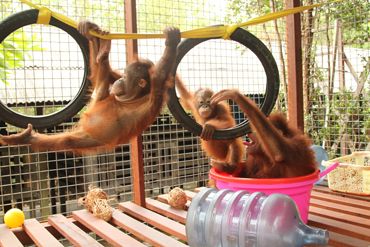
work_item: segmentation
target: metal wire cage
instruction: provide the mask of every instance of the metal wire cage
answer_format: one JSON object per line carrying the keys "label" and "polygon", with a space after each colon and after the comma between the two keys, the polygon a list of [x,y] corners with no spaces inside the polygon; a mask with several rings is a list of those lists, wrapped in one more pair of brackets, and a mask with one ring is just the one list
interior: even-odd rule
{"label": "metal wire cage", "polygon": [[[333,67],[332,39],[336,31],[334,24],[322,29],[323,20],[334,11],[337,16],[346,12],[346,22],[355,25],[344,25],[343,29],[351,33],[357,25],[369,23],[369,5],[366,0],[352,2],[360,3],[354,10],[358,13],[348,13],[346,8],[333,6],[326,12],[313,11],[313,16],[303,14],[304,19],[312,20],[303,26],[303,31],[314,24],[312,40],[314,49],[303,48],[305,59],[310,55],[317,55],[305,65],[308,70],[307,81],[310,85],[305,92],[306,113],[306,131],[316,143],[322,145],[328,150],[332,150],[331,157],[337,156],[339,144],[344,145],[343,152],[365,149],[369,142],[369,83],[368,79],[369,49],[369,32],[361,31],[361,43],[356,45],[343,42],[347,61],[344,68]],[[97,155],[76,156],[68,152],[34,152],[26,146],[0,146],[0,219],[9,208],[17,206],[25,212],[27,218],[34,217],[42,219],[51,214],[58,213],[68,214],[79,207],[77,199],[85,195],[90,184],[102,187],[109,195],[111,204],[132,199],[131,145],[122,145]],[[0,83],[1,100],[8,98],[7,105],[19,104],[16,110],[36,115],[38,111],[51,112],[56,111],[73,97],[83,76],[83,59],[80,55],[79,46],[54,28],[46,26],[40,27],[33,26],[20,32],[31,40],[18,43],[16,35],[10,39],[26,56],[5,57],[4,43],[0,44]],[[167,192],[175,186],[189,189],[206,185],[208,180],[209,160],[201,150],[199,138],[183,128],[165,106],[160,116],[142,135],[143,149],[145,196],[152,197]],[[257,98],[265,89],[265,75],[261,71],[262,66],[249,51],[230,41],[214,40],[191,51],[178,69],[191,91],[201,87],[212,87],[215,91],[227,88],[236,88],[246,94],[255,94]],[[141,0],[136,3],[138,33],[160,33],[165,26],[174,25],[186,30],[223,23],[235,23],[261,13],[266,6],[255,12],[248,11],[249,1],[235,9],[232,1],[161,1]],[[90,19],[109,30],[123,32],[125,20],[123,15],[125,7],[122,1],[110,0],[88,1],[32,1],[36,4],[45,5],[76,20]],[[287,106],[286,51],[290,48],[285,46],[285,19],[247,28],[268,47],[277,63],[280,75],[280,92],[275,109],[285,111]],[[323,91],[332,81],[332,75],[345,74],[345,80],[352,78],[355,70],[358,81],[364,82],[360,97],[350,99],[344,95],[353,95],[354,88],[341,95],[334,90],[329,98]],[[163,40],[138,40],[139,56],[150,58],[153,62],[158,60],[164,48]],[[123,70],[126,64],[125,40],[114,40],[111,55],[112,67]],[[9,0],[0,2],[1,9],[0,14],[3,20],[11,14],[27,9],[23,4]],[[79,119],[78,113],[59,125],[39,130],[51,134],[69,130]],[[0,124],[0,133],[4,135],[20,131],[20,129],[1,119]],[[243,121],[245,116],[233,107],[233,113],[237,121]],[[338,103],[336,110],[325,111],[327,107],[324,102]],[[347,123],[341,132],[335,123],[340,115],[340,123]],[[283,8],[282,1],[277,1],[276,9]],[[355,107],[347,107],[361,105],[361,111],[355,112]],[[6,67],[1,65],[5,61],[9,62]],[[18,87],[11,87],[16,80]],[[39,37],[32,38],[33,34]]]}

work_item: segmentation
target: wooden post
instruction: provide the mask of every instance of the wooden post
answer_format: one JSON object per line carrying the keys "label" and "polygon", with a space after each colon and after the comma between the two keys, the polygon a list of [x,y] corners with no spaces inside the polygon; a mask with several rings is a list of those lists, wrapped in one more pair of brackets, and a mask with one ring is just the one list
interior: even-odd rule
{"label": "wooden post", "polygon": [[[301,32],[301,27],[300,14],[295,14],[286,17],[287,60],[288,72],[287,79],[288,77],[288,113],[289,121],[296,127],[304,131],[303,98],[302,55]],[[285,0],[286,8],[291,8],[300,6],[300,0]]]}
{"label": "wooden post", "polygon": [[[136,0],[124,0],[125,8],[125,29],[127,33],[137,33],[137,26],[136,5]],[[126,40],[126,53],[127,63],[129,63],[137,59],[138,55],[138,49],[137,40],[135,39],[130,39]]]}
{"label": "wooden post", "polygon": [[[131,168],[133,179],[133,202],[141,206],[145,207],[145,195],[144,172],[143,152],[142,143],[142,139],[141,135],[131,139],[130,142],[131,146],[130,150],[131,156]],[[127,33],[137,33],[136,3],[136,0],[124,0],[125,8],[125,28]],[[138,51],[137,40],[126,40],[126,53],[127,63],[134,61],[138,56]]]}
{"label": "wooden post", "polygon": [[141,206],[145,207],[145,195],[144,172],[143,152],[142,143],[142,139],[140,134],[139,136],[135,137],[130,140],[131,148],[130,150],[131,154],[131,167],[133,179],[133,202]]}

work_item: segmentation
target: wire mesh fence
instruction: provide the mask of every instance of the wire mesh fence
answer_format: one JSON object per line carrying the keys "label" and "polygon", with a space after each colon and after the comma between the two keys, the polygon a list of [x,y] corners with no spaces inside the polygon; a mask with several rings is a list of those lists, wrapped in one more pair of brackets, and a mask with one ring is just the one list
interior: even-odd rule
{"label": "wire mesh fence", "polygon": [[[315,144],[322,145],[333,157],[356,150],[369,149],[369,93],[370,47],[368,21],[370,9],[367,0],[357,0],[322,8],[302,15],[302,24],[304,64],[305,101],[306,131],[312,138]],[[132,198],[132,179],[130,145],[126,144],[96,155],[77,156],[69,152],[36,152],[25,146],[0,146],[0,216],[10,208],[16,206],[23,209],[27,218],[34,217],[42,219],[51,214],[58,213],[68,214],[79,207],[76,200],[85,195],[90,184],[101,187],[109,194],[112,205]],[[77,92],[83,79],[84,65],[79,46],[63,32],[53,27],[34,24],[11,35],[6,41],[18,52],[9,57],[4,41],[0,46],[0,62],[7,61],[6,65],[0,65],[0,100],[16,112],[37,115],[57,111],[71,100]],[[207,185],[210,159],[202,152],[199,138],[182,127],[165,106],[160,116],[142,135],[144,156],[144,173],[146,196],[151,197],[167,192],[177,185],[187,189]],[[202,87],[210,87],[215,91],[228,88],[236,88],[245,94],[255,95],[256,102],[266,89],[264,69],[253,53],[231,40],[210,40],[192,49],[180,63],[178,70],[187,86],[192,91]],[[270,1],[267,5],[261,1],[209,1],[168,1],[136,0],[138,33],[161,33],[165,26],[177,26],[183,31],[212,25],[236,23],[270,12],[284,8],[283,1]],[[35,4],[44,5],[75,20],[88,19],[113,32],[125,32],[124,1],[110,0],[78,1],[35,1]],[[249,27],[248,31],[260,39],[271,51],[278,65],[281,85],[276,110],[286,111],[287,94],[286,63],[285,18]],[[160,58],[164,47],[163,39],[138,40],[139,56],[156,61]],[[112,67],[122,71],[126,65],[126,40],[114,40],[111,55]],[[3,0],[1,4],[0,19],[29,8],[20,2]],[[52,134],[67,131],[79,120],[79,113],[59,125],[38,131]],[[0,133],[6,135],[22,130],[1,120]],[[244,120],[244,116],[234,107],[233,112],[238,121]],[[254,2],[261,7],[255,10]],[[338,41],[340,35],[342,31],[342,41]],[[349,11],[351,4],[356,7]],[[302,4],[310,4],[309,0]]]}
{"label": "wire mesh fence", "polygon": [[320,11],[316,11],[306,17],[304,33],[304,48],[305,53],[304,60],[306,91],[306,130],[310,135],[315,143],[324,147],[332,158],[349,154],[357,150],[369,150],[370,146],[369,118],[370,80],[370,45],[368,20],[369,22],[370,3],[366,1],[347,1],[340,4],[327,5]]}

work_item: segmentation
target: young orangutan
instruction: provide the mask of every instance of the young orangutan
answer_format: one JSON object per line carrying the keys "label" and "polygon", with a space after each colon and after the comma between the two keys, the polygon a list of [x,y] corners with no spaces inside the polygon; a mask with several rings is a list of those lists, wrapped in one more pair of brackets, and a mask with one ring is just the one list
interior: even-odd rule
{"label": "young orangutan", "polygon": [[203,128],[200,136],[201,138],[201,145],[206,154],[212,159],[211,163],[213,167],[218,170],[230,173],[239,172],[241,164],[245,157],[245,148],[241,137],[227,140],[220,140],[212,139],[215,130],[220,129],[225,129],[234,127],[236,124],[231,112],[229,105],[225,102],[218,102],[211,105],[211,98],[213,95],[213,91],[207,88],[205,89],[200,89],[193,93],[188,91],[180,77],[176,74],[176,80],[175,84],[181,98],[181,102],[184,108],[191,111],[197,123],[201,124]]}
{"label": "young orangutan", "polygon": [[260,110],[252,100],[242,95],[236,90],[222,90],[213,96],[211,100],[211,104],[217,104],[226,99],[230,99],[237,103],[241,109],[247,116],[251,123],[253,132],[248,136],[251,140],[247,148],[247,157],[245,170],[239,175],[243,177],[260,178],[279,178],[300,176],[309,174],[315,171],[316,167],[314,153],[310,147],[311,143],[309,138],[298,130],[290,126],[283,114],[279,113],[272,114],[267,118]]}
{"label": "young orangutan", "polygon": [[164,30],[166,47],[162,56],[158,63],[154,65],[150,60],[140,60],[128,65],[123,76],[112,69],[109,63],[109,56],[111,41],[97,38],[89,34],[90,29],[102,35],[109,33],[102,30],[95,23],[84,21],[78,24],[79,31],[89,40],[90,56],[91,79],[94,89],[93,96],[87,109],[74,129],[69,132],[52,135],[47,135],[34,132],[31,125],[21,133],[8,136],[0,136],[0,143],[7,144],[30,144],[34,150],[71,150],[77,153],[85,153],[96,152],[104,148],[111,148],[118,144],[128,143],[130,139],[142,133],[155,119],[159,113],[165,101],[169,85],[171,71],[174,65],[177,52],[177,46],[181,39],[180,32],[177,28],[168,28]]}

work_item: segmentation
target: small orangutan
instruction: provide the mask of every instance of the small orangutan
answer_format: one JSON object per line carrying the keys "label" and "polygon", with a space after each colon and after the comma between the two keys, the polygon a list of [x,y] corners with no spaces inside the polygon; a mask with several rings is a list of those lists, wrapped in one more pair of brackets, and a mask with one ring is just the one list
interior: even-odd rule
{"label": "small orangutan", "polygon": [[92,30],[102,35],[109,34],[94,23],[87,21],[81,21],[78,26],[79,32],[87,38],[89,42],[91,75],[90,76],[94,91],[87,109],[73,130],[63,133],[52,135],[48,135],[34,132],[31,125],[21,133],[8,136],[0,136],[0,144],[30,144],[34,150],[70,150],[78,154],[94,153],[106,148],[112,148],[119,144],[128,143],[130,139],[138,135],[152,123],[159,114],[166,99],[166,95],[169,87],[173,86],[173,77],[171,78],[170,73],[173,68],[177,54],[177,46],[181,39],[180,32],[177,28],[169,27],[164,30],[165,38],[165,50],[160,60],[155,65],[149,60],[141,59],[128,65],[125,70],[123,75],[111,68],[109,61],[109,56],[111,44],[111,40],[101,39],[91,35],[90,31]]}
{"label": "small orangutan", "polygon": [[316,167],[314,153],[310,147],[311,143],[310,139],[299,130],[289,125],[287,120],[282,113],[274,113],[267,117],[261,111],[253,101],[236,90],[222,90],[214,95],[211,100],[211,104],[217,104],[225,100],[230,99],[239,105],[241,110],[246,114],[251,124],[253,132],[247,136],[252,141],[247,143],[247,151],[246,164],[243,170],[239,175],[240,177],[257,178],[283,178],[307,175],[315,171]]}
{"label": "small orangutan", "polygon": [[228,104],[224,102],[211,103],[211,98],[214,94],[212,90],[207,88],[199,89],[193,93],[188,91],[180,77],[177,74],[175,84],[180,96],[180,100],[184,108],[190,110],[194,117],[197,123],[203,127],[200,137],[201,137],[201,146],[207,155],[212,159],[211,164],[215,169],[229,173],[238,173],[241,167],[242,162],[245,157],[245,148],[241,137],[225,140],[220,140],[212,139],[215,130],[220,129],[225,129],[234,127],[236,124],[231,112]]}

